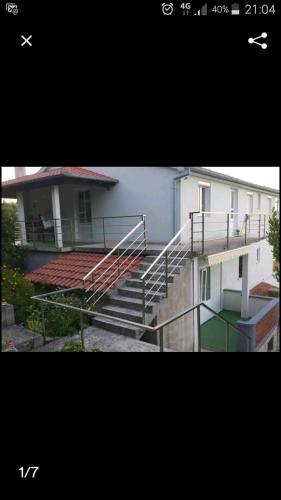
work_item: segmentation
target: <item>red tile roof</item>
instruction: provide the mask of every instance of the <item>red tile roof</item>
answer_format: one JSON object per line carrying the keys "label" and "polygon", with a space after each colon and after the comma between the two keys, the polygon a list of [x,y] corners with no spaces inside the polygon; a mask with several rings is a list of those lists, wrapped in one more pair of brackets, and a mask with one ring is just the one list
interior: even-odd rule
{"label": "red tile roof", "polygon": [[[62,288],[67,288],[78,287],[82,289],[88,287],[90,283],[89,280],[83,288],[82,278],[90,271],[104,258],[104,254],[100,254],[79,252],[72,252],[70,253],[61,255],[57,258],[26,275],[26,278],[33,283],[39,283],[47,285],[53,285]],[[126,255],[120,258],[120,265],[121,277],[116,280],[118,276],[117,271],[117,264],[115,267],[116,256],[110,256],[106,261],[95,273],[95,278],[96,288],[100,291],[104,291],[109,287],[114,288],[140,266],[144,257],[130,257]],[[106,271],[111,265],[113,267],[108,271]],[[123,275],[122,270],[127,270]]]}
{"label": "red tile roof", "polygon": [[252,289],[251,289],[250,293],[253,295],[265,296],[269,296],[269,290],[275,288],[278,290],[278,287],[274,287],[274,286],[270,284],[265,282],[262,282],[260,283]]}
{"label": "red tile roof", "polygon": [[100,181],[117,182],[117,180],[113,178],[99,173],[94,171],[87,170],[83,167],[59,167],[57,168],[53,168],[45,172],[40,172],[30,175],[28,175],[2,182],[2,187],[11,186],[19,184],[23,184],[38,180],[43,180],[49,178],[61,177],[66,176],[64,177],[84,178],[95,179]]}

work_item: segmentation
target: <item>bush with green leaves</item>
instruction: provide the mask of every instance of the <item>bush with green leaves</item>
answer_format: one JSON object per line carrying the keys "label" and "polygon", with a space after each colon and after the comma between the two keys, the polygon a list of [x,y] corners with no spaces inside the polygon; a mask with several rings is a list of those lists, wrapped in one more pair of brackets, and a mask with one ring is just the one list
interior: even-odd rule
{"label": "bush with green leaves", "polygon": [[[60,352],[88,352],[84,349],[83,348],[81,342],[73,341],[68,341],[70,342],[66,342],[63,347],[58,351]],[[94,348],[90,351],[93,352],[102,352],[101,350],[97,348]]]}
{"label": "bush with green leaves", "polygon": [[15,269],[11,269],[6,266],[3,266],[2,271],[2,300],[14,306],[15,318],[16,325],[17,324],[26,326],[26,323],[29,309],[32,305],[31,297],[34,295],[34,287],[29,281],[25,279],[24,275]]}
{"label": "bush with green leaves", "polygon": [[[52,305],[47,305],[45,309],[46,327],[46,334],[51,337],[72,336],[78,334],[80,331],[80,316],[79,312]],[[73,295],[68,296],[56,295],[52,297],[52,301],[68,305],[79,308],[85,308],[84,298]],[[84,327],[89,326],[90,324],[90,318],[84,315],[83,322]]]}
{"label": "bush with green leaves", "polygon": [[2,224],[1,231],[2,262],[6,266],[20,270],[24,270],[24,264],[27,253],[25,248],[22,247],[15,244],[16,229],[17,223],[17,207],[15,203],[3,203],[1,207],[1,220]]}
{"label": "bush with green leaves", "polygon": [[85,352],[85,351],[82,346],[83,345],[79,342],[73,341],[68,341],[70,342],[66,342],[64,346],[58,351],[61,352]]}
{"label": "bush with green leaves", "polygon": [[275,276],[278,282],[280,282],[280,226],[279,217],[276,211],[275,210],[269,220],[269,231],[267,237],[269,243],[272,247],[273,252],[273,256],[276,264],[275,269]]}
{"label": "bush with green leaves", "polygon": [[[46,333],[47,336],[52,338],[76,335],[80,333],[80,316],[79,312],[53,305],[46,304],[48,305],[44,305],[44,310]],[[40,303],[34,303],[28,310],[27,322],[26,324],[28,329],[38,333],[43,334],[43,327],[41,309]],[[59,294],[51,297],[51,301],[79,308],[86,308],[85,297],[78,294],[74,296],[74,294],[63,296]],[[90,325],[90,318],[84,315],[83,322],[84,328]],[[41,292],[44,293],[44,292],[41,288]]]}

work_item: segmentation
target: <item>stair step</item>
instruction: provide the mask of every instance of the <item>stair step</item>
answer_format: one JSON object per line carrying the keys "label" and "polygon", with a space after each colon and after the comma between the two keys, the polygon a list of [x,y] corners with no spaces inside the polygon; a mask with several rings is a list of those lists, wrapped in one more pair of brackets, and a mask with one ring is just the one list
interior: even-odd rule
{"label": "stair step", "polygon": [[[164,282],[166,281],[166,277],[164,273],[156,273],[152,272],[148,274],[146,278],[148,280],[153,277],[156,282],[159,280],[159,284],[160,282]],[[136,270],[138,271],[133,271],[131,274],[132,278],[136,278],[139,279],[143,276],[144,272],[145,271],[140,271]],[[168,281],[169,283],[173,283],[176,276],[176,274],[172,273],[170,273],[168,277]]]}
{"label": "stair step", "polygon": [[[189,257],[191,254],[191,252],[187,252],[187,250],[186,246],[183,246],[181,250],[179,247],[176,250],[172,248],[168,251],[168,255],[175,254],[179,257]],[[148,249],[146,258],[147,257],[153,257],[155,260],[157,256],[158,257],[163,250],[164,249],[164,245],[163,248],[162,248],[158,250],[153,250],[150,248]]]}
{"label": "stair step", "polygon": [[119,322],[113,320],[109,320],[105,318],[95,317],[91,323],[96,327],[115,333],[139,340],[143,335],[144,332],[139,328],[135,327]]}
{"label": "stair step", "polygon": [[[180,274],[182,270],[183,266],[179,266],[175,264],[173,264],[168,266],[168,272],[171,273],[176,274]],[[151,271],[154,273],[157,270],[158,273],[161,273],[166,272],[166,266],[164,265],[160,265],[160,263],[157,263]],[[141,265],[138,269],[143,271],[144,272],[148,270],[151,264],[144,264],[146,263],[142,264]]]}
{"label": "stair step", "polygon": [[[119,307],[122,307],[130,309],[137,311],[142,311],[143,309],[143,303],[142,299],[139,299],[117,295],[111,295],[110,300],[112,302],[110,303]],[[156,306],[156,303],[152,301],[151,303],[147,305],[146,310],[148,314],[153,313],[153,307]],[[147,302],[147,297],[146,300]]]}
{"label": "stair step", "polygon": [[141,311],[136,311],[128,308],[120,307],[114,305],[110,305],[108,306],[104,306],[102,309],[102,313],[107,315],[114,316],[119,318],[124,319],[138,323],[142,323],[143,321],[143,315]]}
{"label": "stair step", "polygon": [[[124,286],[118,288],[118,292],[120,296],[127,297],[138,298],[142,301],[143,293],[143,292],[141,288],[133,287],[129,287],[131,286],[125,287]],[[165,295],[166,294],[157,292],[149,291],[146,295],[147,298],[150,299],[153,297],[154,302],[160,302],[164,297],[165,299]]]}
{"label": "stair step", "polygon": [[[165,294],[166,292],[166,287],[165,283],[157,282],[152,281],[146,284],[146,290],[155,291]],[[126,285],[129,287],[142,289],[143,285],[143,283],[140,279],[134,278],[128,278],[126,281]]]}

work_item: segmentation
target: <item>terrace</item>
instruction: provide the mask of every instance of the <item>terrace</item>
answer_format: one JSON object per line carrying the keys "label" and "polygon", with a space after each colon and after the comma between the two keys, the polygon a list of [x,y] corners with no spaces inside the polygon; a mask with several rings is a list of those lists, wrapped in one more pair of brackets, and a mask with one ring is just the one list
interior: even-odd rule
{"label": "terrace", "polygon": [[[237,352],[241,351],[254,352],[264,350],[264,347],[274,334],[277,328],[279,320],[279,302],[276,298],[253,295],[249,296],[249,318],[242,320],[241,314],[242,292],[231,290],[224,290],[224,308],[220,313],[201,325],[201,344],[203,349],[218,352]],[[228,321],[227,325],[224,320]],[[244,335],[241,335],[242,331]]]}

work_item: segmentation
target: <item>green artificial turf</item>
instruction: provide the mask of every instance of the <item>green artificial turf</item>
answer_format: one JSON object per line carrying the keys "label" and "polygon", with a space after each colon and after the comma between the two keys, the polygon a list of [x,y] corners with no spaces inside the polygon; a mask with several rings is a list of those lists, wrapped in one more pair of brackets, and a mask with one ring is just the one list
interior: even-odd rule
{"label": "green artificial turf", "polygon": [[[209,348],[217,351],[226,352],[227,325],[223,321],[216,317],[215,317],[204,323],[201,327],[201,346],[204,348]],[[223,310],[220,314],[222,317],[235,326],[236,326],[236,321],[241,320],[241,316],[239,312]],[[236,330],[230,327],[229,332],[229,352],[237,352],[237,334]]]}

